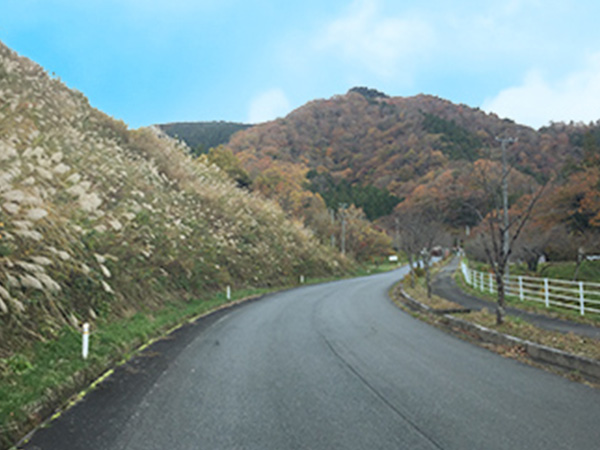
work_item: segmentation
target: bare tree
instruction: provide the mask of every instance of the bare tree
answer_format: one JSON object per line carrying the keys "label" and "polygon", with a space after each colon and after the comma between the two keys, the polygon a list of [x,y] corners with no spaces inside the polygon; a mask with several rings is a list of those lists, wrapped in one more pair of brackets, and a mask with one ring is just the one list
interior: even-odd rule
{"label": "bare tree", "polygon": [[447,234],[439,221],[423,210],[416,212],[410,211],[398,217],[400,243],[400,247],[408,256],[411,272],[411,287],[414,287],[414,273],[415,265],[418,261],[422,261],[426,277],[427,295],[431,298],[431,274],[432,250],[435,246],[445,244]]}
{"label": "bare tree", "polygon": [[515,243],[532,214],[535,206],[543,192],[545,185],[541,186],[530,195],[523,196],[518,209],[509,217],[508,192],[508,179],[516,160],[516,155],[513,155],[512,162],[509,167],[505,146],[503,141],[502,168],[500,176],[494,176],[491,165],[481,164],[475,175],[488,200],[491,210],[485,215],[477,208],[473,208],[481,220],[481,231],[479,235],[487,260],[491,267],[495,277],[497,286],[497,296],[496,319],[497,324],[502,324],[504,320],[505,310],[506,278],[509,260]]}
{"label": "bare tree", "polygon": [[404,215],[397,218],[399,242],[398,243],[399,248],[405,253],[409,261],[409,265],[411,278],[411,287],[415,287],[415,263],[418,263],[418,256],[421,250],[420,244],[418,238],[418,228],[411,216]]}

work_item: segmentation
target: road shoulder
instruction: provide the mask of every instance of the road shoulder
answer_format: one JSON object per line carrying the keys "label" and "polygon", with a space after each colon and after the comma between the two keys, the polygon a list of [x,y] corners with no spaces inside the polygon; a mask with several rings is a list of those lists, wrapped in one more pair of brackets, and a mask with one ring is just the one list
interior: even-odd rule
{"label": "road shoulder", "polygon": [[[594,352],[592,358],[578,347],[598,348],[600,341],[593,338],[564,333],[554,330],[539,330],[535,325],[527,323],[522,317],[510,318],[508,326],[498,329],[492,324],[485,326],[478,322],[484,314],[493,316],[485,310],[479,312],[466,308],[457,308],[456,312],[438,308],[439,302],[430,303],[422,297],[416,299],[404,290],[401,282],[390,291],[390,296],[396,304],[416,317],[463,339],[498,353],[567,377],[573,380],[600,387],[600,360]],[[520,337],[505,331],[515,329]],[[485,302],[488,309],[491,303]],[[565,349],[555,347],[563,345]],[[548,345],[555,342],[559,345]],[[451,269],[443,268],[443,272]],[[535,339],[527,339],[530,335]]]}

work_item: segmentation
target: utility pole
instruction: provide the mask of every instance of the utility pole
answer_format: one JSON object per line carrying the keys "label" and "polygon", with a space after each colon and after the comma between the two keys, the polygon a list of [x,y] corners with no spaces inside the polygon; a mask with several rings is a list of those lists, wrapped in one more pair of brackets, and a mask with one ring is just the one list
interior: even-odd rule
{"label": "utility pole", "polygon": [[398,217],[394,217],[395,225],[395,232],[394,245],[396,252],[398,252],[400,247],[399,230],[399,219]]}
{"label": "utility pole", "polygon": [[341,220],[342,227],[341,236],[341,254],[345,256],[346,246],[346,221],[345,208],[349,205],[346,203],[340,203],[339,205]]}
{"label": "utility pole", "polygon": [[[502,189],[503,211],[503,257],[506,259],[509,251],[509,226],[508,203],[508,167],[506,145],[517,142],[517,138],[497,138],[495,139],[501,143],[502,151]],[[508,258],[506,261],[506,275],[508,275],[509,269]]]}
{"label": "utility pole", "polygon": [[335,235],[334,231],[335,219],[335,212],[333,208],[329,209],[329,210],[331,222],[331,238],[330,236],[331,242],[331,247],[334,248],[335,248]]}

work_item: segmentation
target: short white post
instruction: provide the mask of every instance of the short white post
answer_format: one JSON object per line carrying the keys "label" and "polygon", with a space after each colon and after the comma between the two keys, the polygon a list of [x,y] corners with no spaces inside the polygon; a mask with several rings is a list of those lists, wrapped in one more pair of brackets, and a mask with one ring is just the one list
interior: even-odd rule
{"label": "short white post", "polygon": [[580,307],[580,314],[583,316],[585,313],[585,308],[584,289],[583,283],[581,280],[579,283],[579,287]]}
{"label": "short white post", "polygon": [[227,300],[231,300],[231,287],[228,285],[226,288],[226,296]]}
{"label": "short white post", "polygon": [[89,352],[89,323],[85,322],[83,325],[82,347],[82,355],[83,359],[87,359]]}
{"label": "short white post", "polygon": [[545,302],[545,306],[548,307],[549,307],[549,291],[548,278],[545,278],[544,281],[544,286]]}
{"label": "short white post", "polygon": [[524,299],[523,284],[523,280],[522,276],[520,276],[518,277],[519,283],[519,296],[521,301],[525,300]]}
{"label": "short white post", "polygon": [[300,284],[304,284],[305,280],[304,275],[300,275]]}
{"label": "short white post", "polygon": [[489,282],[489,292],[492,293],[493,293],[493,283],[492,274],[490,273],[488,274]]}

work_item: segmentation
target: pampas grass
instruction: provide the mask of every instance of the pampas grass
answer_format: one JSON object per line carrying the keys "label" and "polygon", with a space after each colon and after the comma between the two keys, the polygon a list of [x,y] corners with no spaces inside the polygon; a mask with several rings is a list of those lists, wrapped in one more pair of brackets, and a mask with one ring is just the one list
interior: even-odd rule
{"label": "pampas grass", "polygon": [[297,280],[299,275],[325,275],[343,270],[345,262],[315,240],[299,223],[290,222],[275,203],[241,190],[217,167],[189,157],[187,149],[155,128],[128,130],[125,125],[90,107],[83,94],[69,90],[59,81],[48,77],[41,68],[0,45],[0,107],[0,250],[0,352],[7,354],[34,336],[52,336],[58,327],[85,320],[110,320],[132,312],[160,308],[172,299],[203,295],[229,284],[234,287],[279,285]]}

